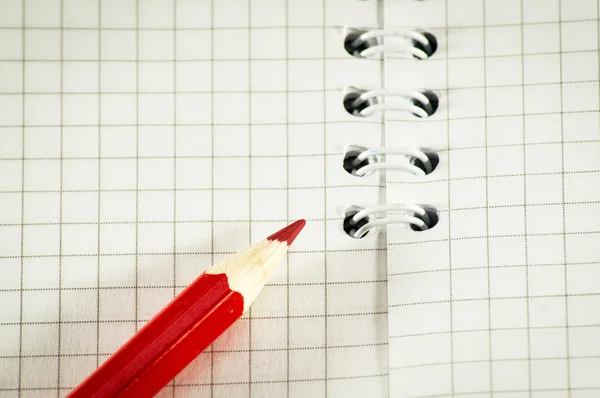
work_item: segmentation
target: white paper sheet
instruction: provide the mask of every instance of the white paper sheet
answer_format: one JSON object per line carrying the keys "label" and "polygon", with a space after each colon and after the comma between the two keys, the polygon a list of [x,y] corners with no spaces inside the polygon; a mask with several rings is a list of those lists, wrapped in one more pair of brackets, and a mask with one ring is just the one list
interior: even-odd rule
{"label": "white paper sheet", "polygon": [[522,0],[407,1],[387,0],[384,5],[385,25],[418,27],[432,32],[440,43],[439,51],[427,61],[387,59],[385,84],[390,88],[412,87],[436,90],[442,99],[439,111],[428,120],[418,120],[402,114],[386,114],[386,144],[392,146],[419,146],[437,149],[441,162],[435,173],[418,180],[396,172],[387,172],[387,201],[429,204],[439,209],[440,223],[429,232],[415,233],[397,228],[388,228],[390,360],[390,395],[396,397],[506,396],[515,397],[589,397],[599,395],[600,342],[600,256],[597,248],[600,201],[598,62],[598,5],[596,1]]}
{"label": "white paper sheet", "polygon": [[385,240],[359,242],[343,233],[340,209],[348,203],[380,203],[383,190],[381,182],[361,182],[341,169],[344,145],[359,141],[363,145],[379,145],[382,137],[381,118],[359,123],[341,107],[341,90],[345,85],[380,82],[380,62],[361,64],[343,50],[341,29],[344,24],[377,25],[377,8],[370,3],[340,1],[134,1],[7,0],[0,3],[0,311],[0,396],[65,396],[207,266],[301,217],[309,222],[273,278],[252,307],[250,312],[161,392],[160,396],[197,397],[290,397],[383,396],[387,394],[387,313]]}

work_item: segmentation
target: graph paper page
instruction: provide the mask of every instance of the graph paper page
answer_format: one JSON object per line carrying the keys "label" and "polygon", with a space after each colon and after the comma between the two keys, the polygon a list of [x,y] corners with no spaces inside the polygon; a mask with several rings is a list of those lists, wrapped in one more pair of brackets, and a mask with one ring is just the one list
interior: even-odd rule
{"label": "graph paper page", "polygon": [[600,183],[598,31],[598,5],[596,1],[522,0],[385,1],[385,27],[416,27],[430,31],[439,40],[439,49],[431,59],[422,61],[387,57],[385,83],[387,88],[418,88],[434,90],[441,98],[438,112],[424,121],[399,113],[386,114],[386,145],[430,147],[439,154],[440,164],[431,175],[417,179],[398,172],[387,171],[387,202],[433,205],[439,212],[439,223],[429,231],[419,233],[393,226],[388,228],[390,368],[390,395],[396,397],[591,397],[600,395],[600,253],[599,249]]}
{"label": "graph paper page", "polygon": [[386,396],[388,383],[387,310],[385,240],[359,241],[344,234],[340,209],[351,203],[379,203],[383,184],[358,179],[342,170],[343,149],[347,144],[380,145],[383,119],[356,121],[341,105],[344,85],[380,85],[380,62],[359,63],[343,50],[342,25],[376,25],[378,8],[371,3],[336,0],[284,1],[2,0],[0,16],[0,397],[65,396],[193,279],[213,263],[265,237],[298,218],[306,218],[307,225],[249,312],[160,392],[160,396],[195,397],[307,397]]}

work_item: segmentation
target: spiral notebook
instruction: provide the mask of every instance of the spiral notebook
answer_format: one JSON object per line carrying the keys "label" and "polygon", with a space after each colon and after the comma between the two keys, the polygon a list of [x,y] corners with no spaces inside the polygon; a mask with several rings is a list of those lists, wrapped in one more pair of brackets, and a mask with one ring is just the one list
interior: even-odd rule
{"label": "spiral notebook", "polygon": [[221,397],[592,397],[600,394],[600,257],[597,247],[600,192],[598,5],[592,0],[384,0],[226,1],[150,0],[4,0],[0,17],[0,397],[64,396],[202,270],[297,218],[307,218],[307,226],[250,312],[161,392],[160,397]]}

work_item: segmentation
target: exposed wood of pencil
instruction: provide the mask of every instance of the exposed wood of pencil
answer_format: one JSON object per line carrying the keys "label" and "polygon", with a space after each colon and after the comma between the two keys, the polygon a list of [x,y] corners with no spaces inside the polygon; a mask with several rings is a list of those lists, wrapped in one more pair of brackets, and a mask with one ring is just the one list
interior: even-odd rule
{"label": "exposed wood of pencil", "polygon": [[207,269],[142,328],[124,345],[69,394],[69,398],[90,397],[151,397],[158,392],[207,347],[236,321],[249,307],[264,286],[273,270],[284,256],[288,248],[305,225],[305,220],[299,220],[267,238]]}

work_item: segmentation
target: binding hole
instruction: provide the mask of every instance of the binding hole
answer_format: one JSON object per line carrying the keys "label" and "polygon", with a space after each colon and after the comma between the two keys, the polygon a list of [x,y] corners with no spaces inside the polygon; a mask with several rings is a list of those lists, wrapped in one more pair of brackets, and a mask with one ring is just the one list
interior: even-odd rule
{"label": "binding hole", "polygon": [[[434,114],[437,110],[439,106],[439,99],[437,95],[432,91],[427,90],[422,92],[423,95],[427,97],[430,103],[430,106],[426,106],[420,101],[415,99],[411,99],[412,104],[422,109],[430,116]],[[421,117],[418,115],[413,113],[414,116]]]}
{"label": "binding hole", "polygon": [[369,40],[361,42],[358,46],[353,46],[353,42],[362,34],[365,32],[363,31],[355,31],[346,35],[344,42],[344,49],[352,56],[361,58],[360,53],[370,47]]}
{"label": "binding hole", "polygon": [[[438,45],[436,37],[432,34],[428,32],[422,32],[423,36],[425,36],[429,42],[429,46],[430,48],[428,49],[421,43],[413,39],[412,42],[414,47],[422,51],[426,54],[428,58],[432,56],[436,51],[438,47]],[[419,58],[413,55],[414,58],[419,59]]]}
{"label": "binding hole", "polygon": [[[439,217],[437,209],[435,207],[427,205],[418,205],[423,208],[429,218],[429,223],[423,217],[418,214],[414,214],[414,217],[418,218],[425,222],[429,229],[431,229],[436,226],[439,220]],[[416,232],[423,232],[416,226],[410,223],[410,229]]]}
{"label": "binding hole", "polygon": [[364,160],[357,164],[354,163],[357,157],[363,152],[368,149],[364,147],[354,146],[350,146],[346,151],[343,161],[343,167],[345,171],[354,176],[361,177],[367,176],[366,175],[360,176],[356,174],[359,169],[372,163],[376,162],[375,157],[370,157]]}
{"label": "binding hole", "polygon": [[427,173],[426,169],[422,161],[415,157],[411,157],[410,163],[419,168],[425,172],[425,174],[431,174],[435,170],[439,163],[439,156],[433,149],[427,148],[418,148],[426,154],[429,159],[431,166],[431,172]]}
{"label": "binding hole", "polygon": [[366,100],[355,106],[353,103],[363,92],[350,92],[345,95],[343,101],[343,105],[346,111],[350,114],[354,116],[361,116],[360,112],[370,106],[374,105],[376,102],[375,98],[370,99]]}
{"label": "binding hole", "polygon": [[368,235],[369,235],[371,231],[368,231],[360,237],[356,237],[355,234],[362,226],[370,222],[375,218],[373,215],[369,215],[363,218],[356,222],[354,222],[352,218],[360,211],[364,209],[356,206],[352,206],[346,210],[344,219],[343,224],[343,229],[347,235],[355,239],[362,239]]}

